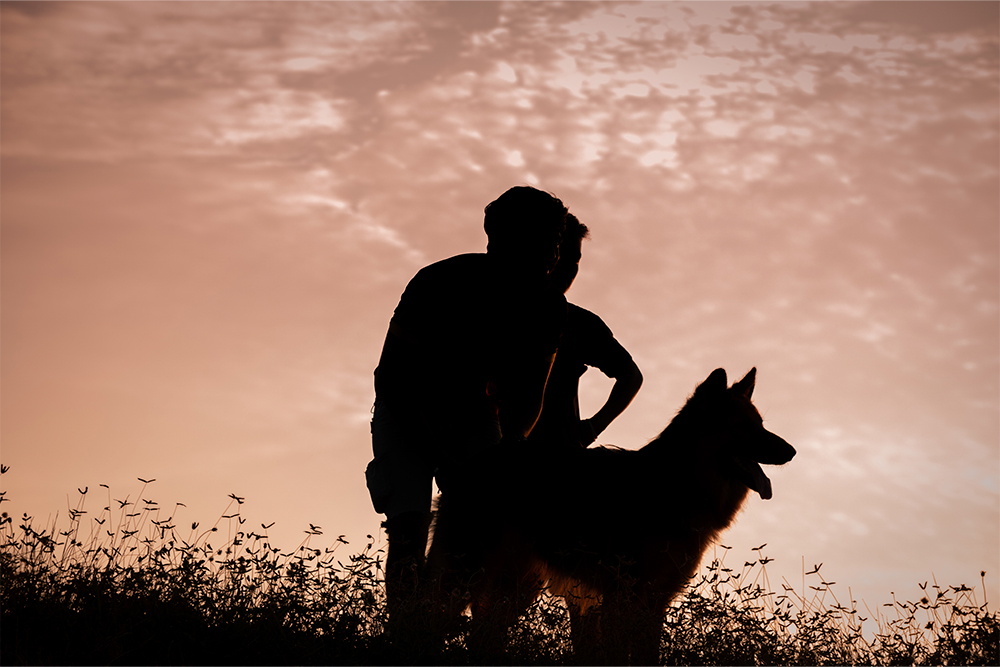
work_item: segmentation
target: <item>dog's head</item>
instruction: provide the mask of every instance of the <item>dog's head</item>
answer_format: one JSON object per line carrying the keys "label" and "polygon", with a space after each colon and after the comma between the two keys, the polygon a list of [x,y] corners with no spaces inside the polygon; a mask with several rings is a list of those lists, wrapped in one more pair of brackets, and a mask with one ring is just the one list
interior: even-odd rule
{"label": "dog's head", "polygon": [[710,422],[711,439],[721,464],[739,481],[758,493],[762,499],[770,499],[772,495],[771,482],[761,469],[761,464],[781,465],[791,460],[795,456],[796,450],[783,439],[764,428],[763,420],[751,401],[755,383],[756,368],[752,369],[743,379],[729,387],[725,370],[720,368],[714,371],[696,390],[691,402],[698,407],[698,412]]}

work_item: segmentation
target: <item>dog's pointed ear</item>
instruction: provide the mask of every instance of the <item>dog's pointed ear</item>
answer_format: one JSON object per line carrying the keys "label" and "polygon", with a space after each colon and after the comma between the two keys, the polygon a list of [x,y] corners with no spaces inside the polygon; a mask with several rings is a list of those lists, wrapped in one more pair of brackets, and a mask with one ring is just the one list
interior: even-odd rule
{"label": "dog's pointed ear", "polygon": [[710,374],[710,376],[697,388],[696,392],[724,392],[728,385],[726,372],[723,368],[718,368]]}
{"label": "dog's pointed ear", "polygon": [[734,389],[739,393],[743,394],[747,399],[751,399],[755,384],[756,369],[754,366],[747,374],[744,378],[734,385]]}

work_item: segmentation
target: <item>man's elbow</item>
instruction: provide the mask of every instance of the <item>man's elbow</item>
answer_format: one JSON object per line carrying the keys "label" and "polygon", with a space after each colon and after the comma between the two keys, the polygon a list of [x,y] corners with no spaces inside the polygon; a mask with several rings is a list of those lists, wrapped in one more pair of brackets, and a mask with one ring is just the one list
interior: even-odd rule
{"label": "man's elbow", "polygon": [[635,387],[636,391],[640,388],[643,382],[643,376],[640,369],[633,360],[632,365],[630,373],[630,381],[631,385]]}

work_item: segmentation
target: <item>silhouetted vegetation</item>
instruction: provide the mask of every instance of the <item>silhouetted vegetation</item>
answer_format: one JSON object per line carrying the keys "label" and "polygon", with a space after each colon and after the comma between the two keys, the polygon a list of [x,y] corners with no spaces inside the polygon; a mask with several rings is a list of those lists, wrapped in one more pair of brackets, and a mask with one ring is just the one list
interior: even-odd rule
{"label": "silhouetted vegetation", "polygon": [[[402,649],[385,636],[383,554],[372,537],[359,553],[348,554],[342,537],[325,549],[312,546],[323,533],[311,525],[302,544],[289,553],[271,544],[265,526],[251,530],[239,511],[243,499],[231,494],[231,509],[212,526],[176,525],[171,511],[144,497],[115,499],[109,488],[103,509],[92,518],[83,507],[89,489],[81,489],[77,509],[70,510],[67,525],[35,526],[30,515],[16,520],[3,512],[0,530],[0,659],[6,664],[462,664],[472,661],[460,637],[432,650]],[[663,664],[996,664],[1000,658],[1000,618],[968,586],[924,586],[919,602],[897,602],[876,610],[838,601],[817,566],[809,573],[805,590],[770,590],[762,546],[740,567],[727,566],[725,557],[712,561],[667,614],[660,652]],[[562,600],[544,595],[512,629],[501,657],[508,664],[588,664],[600,656],[573,656],[569,641],[569,619]]]}

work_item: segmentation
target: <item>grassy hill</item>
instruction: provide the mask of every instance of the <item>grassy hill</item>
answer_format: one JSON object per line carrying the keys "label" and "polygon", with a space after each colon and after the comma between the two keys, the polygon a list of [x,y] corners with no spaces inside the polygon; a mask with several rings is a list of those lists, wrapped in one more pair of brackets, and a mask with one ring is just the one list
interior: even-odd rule
{"label": "grassy hill", "polygon": [[[353,555],[341,537],[328,547],[316,548],[323,534],[314,527],[296,549],[286,552],[270,543],[265,525],[253,530],[238,510],[243,500],[233,495],[230,509],[213,526],[178,526],[157,502],[140,497],[134,502],[111,498],[97,516],[87,517],[82,508],[87,489],[82,489],[76,511],[71,509],[66,526],[34,526],[32,517],[0,516],[0,656],[4,664],[473,664],[483,659],[468,653],[460,634],[445,641],[403,641],[386,636],[382,569],[384,555],[373,540]],[[921,586],[925,595],[917,602],[897,602],[874,610],[837,600],[818,568],[809,573],[805,590],[770,590],[762,546],[738,567],[727,565],[724,558],[710,563],[668,612],[661,643],[662,664],[876,664],[998,664],[1000,660],[1000,617],[968,586]],[[490,659],[503,664],[593,664],[601,655],[573,655],[569,640],[569,618],[561,599],[545,595],[512,628],[507,641]]]}

